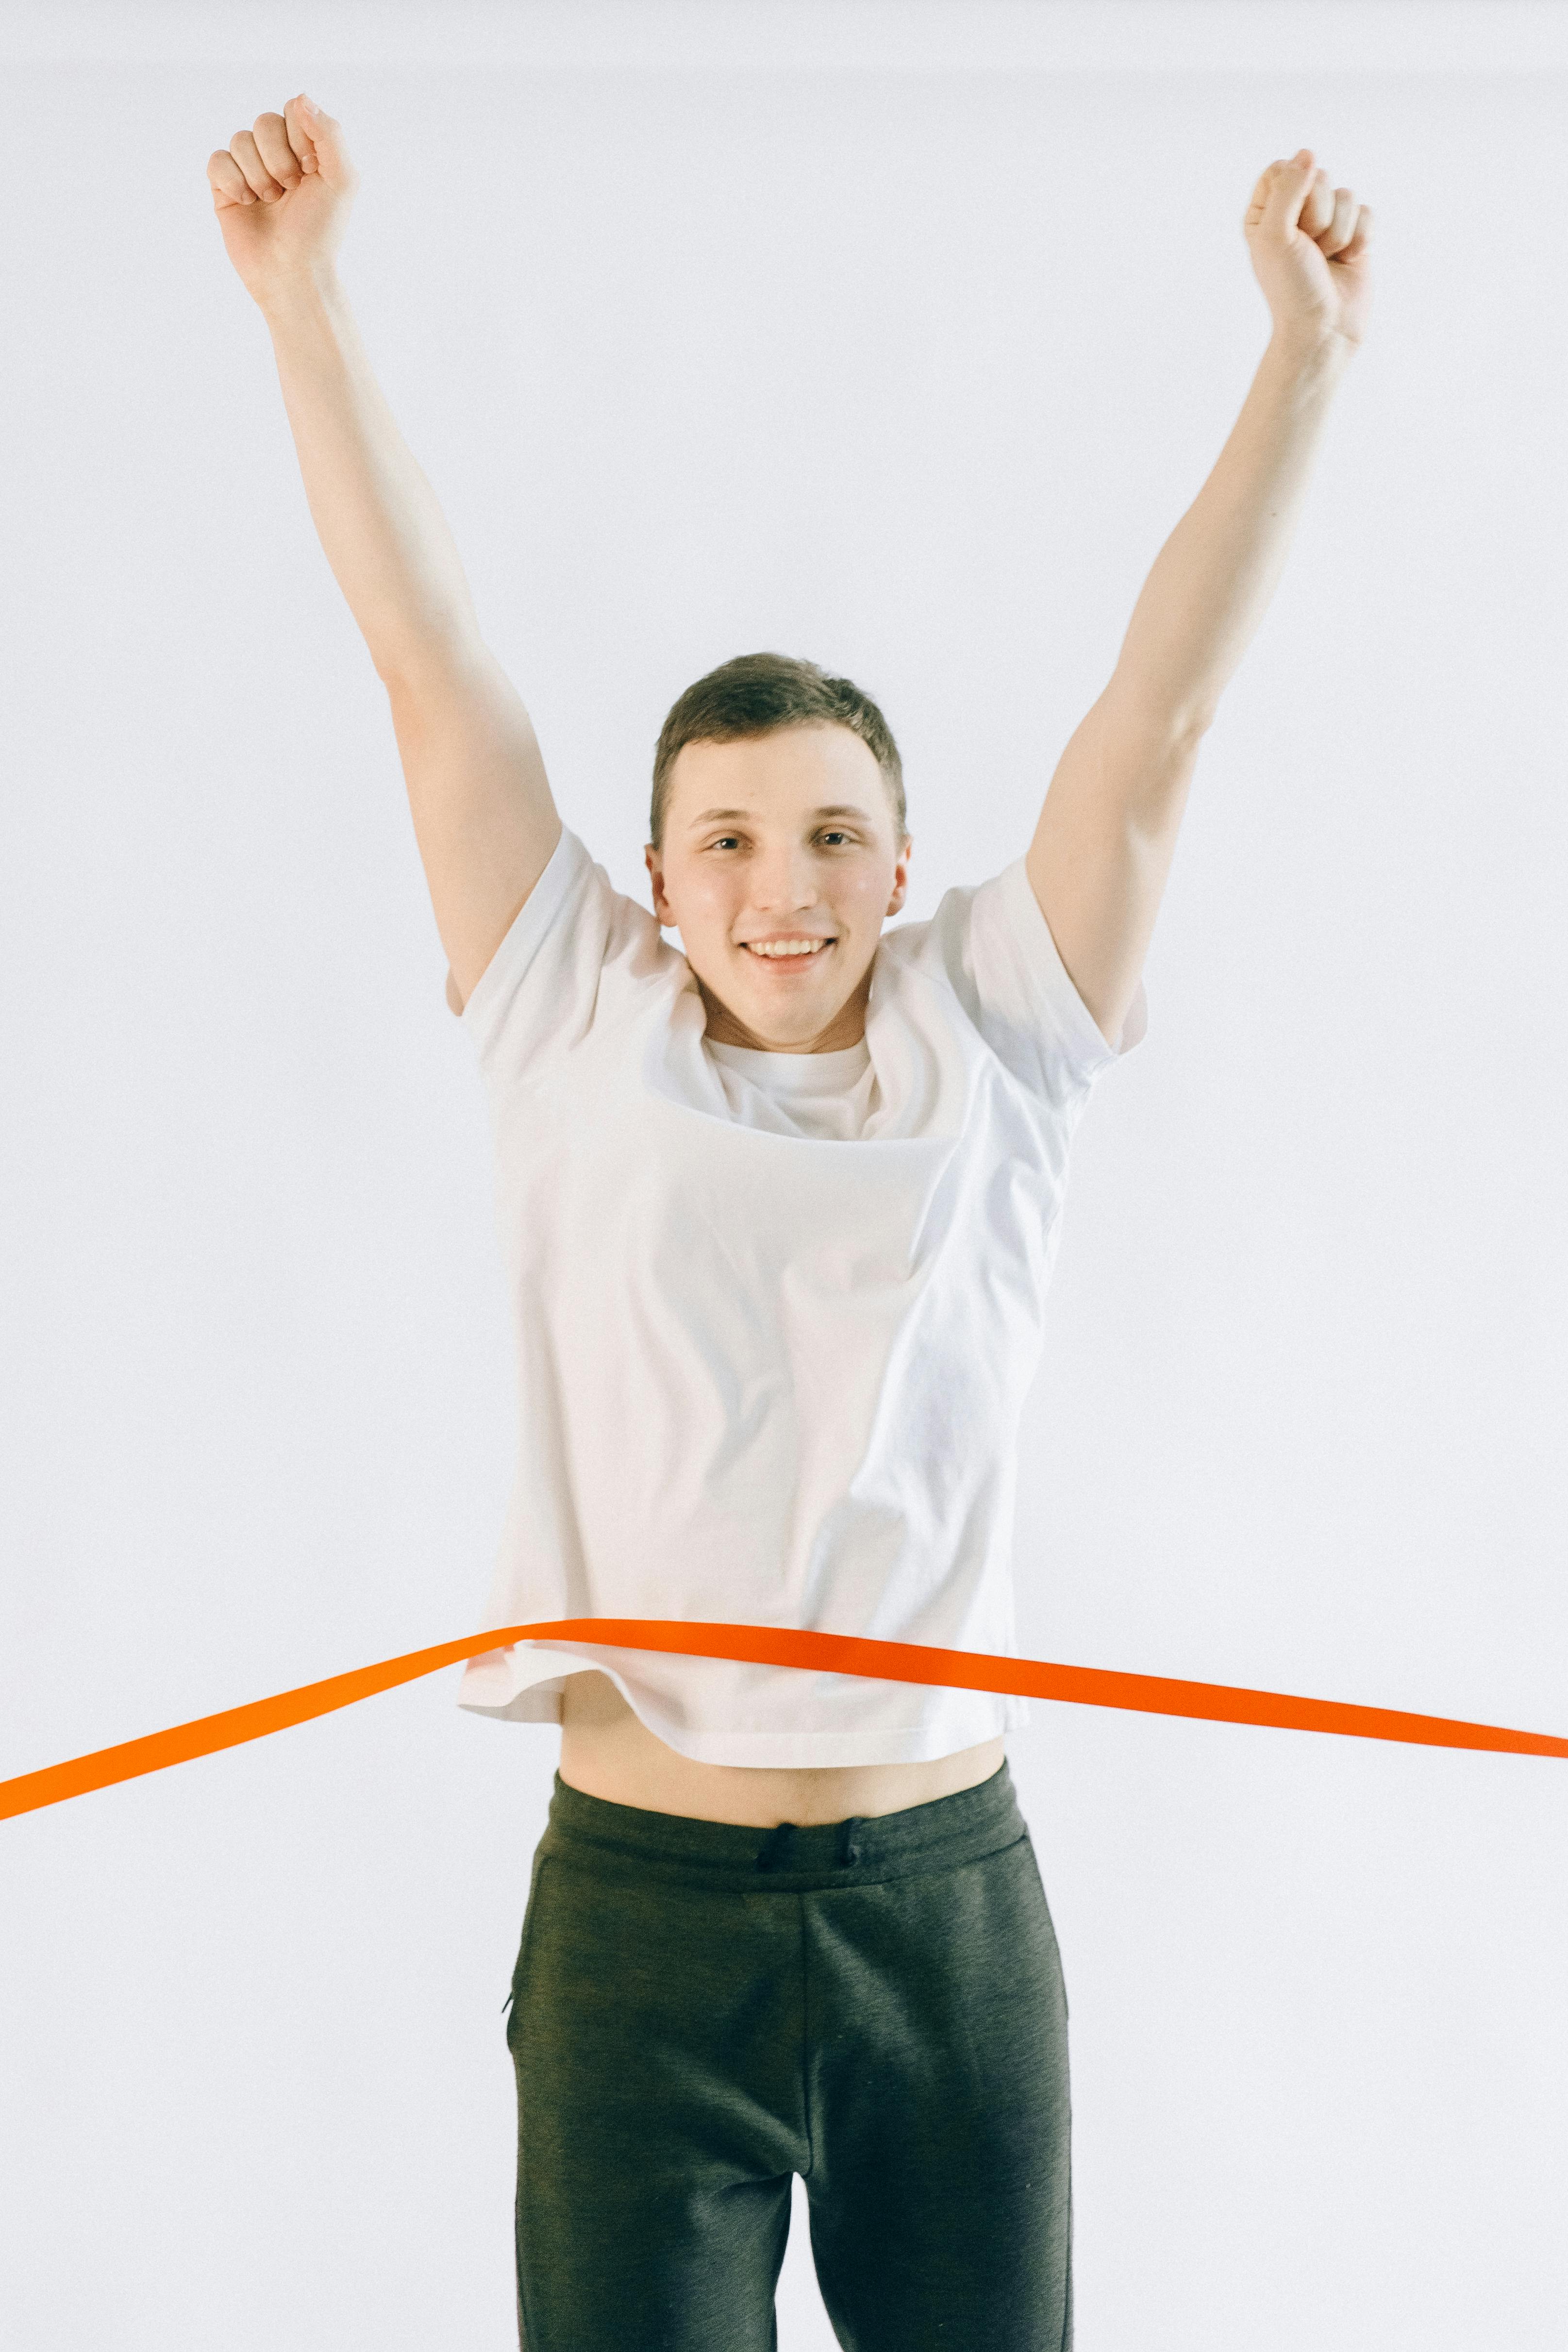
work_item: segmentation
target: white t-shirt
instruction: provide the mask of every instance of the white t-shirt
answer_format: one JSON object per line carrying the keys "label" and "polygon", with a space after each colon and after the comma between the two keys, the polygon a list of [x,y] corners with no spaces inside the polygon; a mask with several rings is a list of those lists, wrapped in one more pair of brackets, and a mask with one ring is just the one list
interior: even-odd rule
{"label": "white t-shirt", "polygon": [[[1002,1654],[1013,1649],[1012,1549],[1018,1417],[1041,1355],[1043,1299],[1058,1242],[1071,1136],[1095,1076],[1117,1059],[1071,983],[1019,859],[989,882],[948,890],[931,919],[885,929],[874,961],[863,1043],[838,1054],[776,1055],[710,1043],[696,976],[651,914],[620,893],[569,828],[462,1012],[489,1093],[499,1230],[512,1306],[520,1418],[517,1465],[484,1625],[589,1616],[704,1620],[801,1628]],[[524,1642],[468,1662],[458,1704],[513,1720],[559,1721],[563,1677],[589,1667],[607,1672],[643,1722],[670,1747],[697,1760],[786,1769],[935,1759],[1021,1725],[1026,1702],[997,1695],[586,1644]],[[1147,1026],[1142,988],[1122,1034],[1126,1052]]]}

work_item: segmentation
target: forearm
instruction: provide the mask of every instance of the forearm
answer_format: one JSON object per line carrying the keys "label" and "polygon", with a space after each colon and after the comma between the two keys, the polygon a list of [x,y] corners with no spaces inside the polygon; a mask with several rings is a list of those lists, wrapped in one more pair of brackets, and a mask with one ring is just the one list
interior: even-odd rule
{"label": "forearm", "polygon": [[371,368],[349,303],[336,274],[322,272],[292,280],[263,306],[310,512],[327,558],[381,676],[389,680],[408,672],[433,651],[471,646],[480,633],[458,549],[430,485],[401,436]]}
{"label": "forearm", "polygon": [[1306,344],[1275,337],[1268,344],[1231,436],[1197,498],[1161,550],[1137,602],[1107,695],[1138,719],[1173,734],[1200,733],[1212,723],[1221,696],[1260,623],[1284,567],[1333,395],[1351,352],[1338,339]]}

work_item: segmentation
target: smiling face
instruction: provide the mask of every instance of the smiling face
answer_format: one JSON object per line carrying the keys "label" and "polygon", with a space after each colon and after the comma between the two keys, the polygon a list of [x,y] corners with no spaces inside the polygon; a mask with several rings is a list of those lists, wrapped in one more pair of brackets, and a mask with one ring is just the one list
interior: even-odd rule
{"label": "smiling face", "polygon": [[830,723],[791,726],[759,737],[688,742],[671,766],[661,848],[646,848],[655,913],[662,925],[675,926],[704,1000],[709,1037],[740,1046],[801,1053],[837,1050],[861,1039],[873,961],[884,920],[904,904],[910,843],[897,837],[890,795],[875,755],[851,729]]}

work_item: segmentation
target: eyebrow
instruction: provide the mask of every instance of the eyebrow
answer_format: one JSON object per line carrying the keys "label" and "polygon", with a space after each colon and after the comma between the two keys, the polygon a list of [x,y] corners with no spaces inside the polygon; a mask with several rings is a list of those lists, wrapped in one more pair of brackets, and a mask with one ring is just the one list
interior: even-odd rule
{"label": "eyebrow", "polygon": [[[752,813],[742,808],[713,808],[692,819],[689,830],[721,820],[728,821],[745,818]],[[868,822],[865,809],[850,804],[830,804],[818,807],[810,813],[816,818],[847,816]]]}

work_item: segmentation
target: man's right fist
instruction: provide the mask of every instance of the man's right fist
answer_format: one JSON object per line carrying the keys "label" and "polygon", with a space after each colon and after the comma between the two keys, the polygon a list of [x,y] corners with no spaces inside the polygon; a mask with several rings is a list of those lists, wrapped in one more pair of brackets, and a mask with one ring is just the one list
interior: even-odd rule
{"label": "man's right fist", "polygon": [[302,93],[287,102],[283,113],[264,113],[208,159],[207,176],[226,250],[247,291],[263,306],[315,267],[334,260],[358,182],[335,120],[319,111]]}

